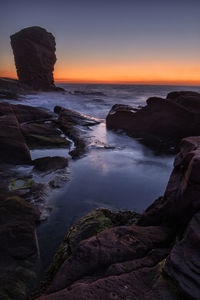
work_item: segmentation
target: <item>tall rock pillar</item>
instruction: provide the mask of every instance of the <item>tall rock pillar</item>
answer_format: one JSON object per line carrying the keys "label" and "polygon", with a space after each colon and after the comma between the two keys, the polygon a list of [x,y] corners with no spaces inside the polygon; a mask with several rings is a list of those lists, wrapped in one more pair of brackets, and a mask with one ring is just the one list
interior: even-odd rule
{"label": "tall rock pillar", "polygon": [[53,35],[42,28],[37,26],[36,26],[23,29],[16,33],[11,36],[11,45],[13,50],[17,72],[18,77],[20,83],[26,87],[36,90],[49,90],[54,88],[54,79],[53,77],[54,65],[56,61],[56,57],[55,53],[56,47],[55,39]]}

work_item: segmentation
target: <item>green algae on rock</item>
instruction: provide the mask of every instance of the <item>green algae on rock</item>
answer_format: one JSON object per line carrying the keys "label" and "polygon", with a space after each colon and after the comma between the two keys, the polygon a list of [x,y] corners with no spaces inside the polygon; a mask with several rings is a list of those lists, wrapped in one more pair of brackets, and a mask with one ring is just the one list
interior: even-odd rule
{"label": "green algae on rock", "polygon": [[49,148],[69,148],[71,144],[71,142],[63,137],[55,136],[44,136],[35,134],[31,134],[27,136],[26,135],[26,140],[30,148],[35,148],[33,149],[40,148],[44,148],[42,147]]}
{"label": "green algae on rock", "polygon": [[136,221],[139,215],[138,213],[127,211],[117,212],[113,212],[107,209],[103,208],[98,209],[94,210],[89,213],[85,216],[80,219],[75,225],[71,227],[65,236],[63,241],[59,247],[54,257],[49,269],[49,278],[51,279],[57,271],[63,262],[71,255],[73,251],[80,242],[89,238],[96,235],[103,230],[117,226],[132,224]]}
{"label": "green algae on rock", "polygon": [[30,179],[24,178],[13,178],[10,183],[10,187],[12,191],[24,189],[31,189],[33,187],[34,181]]}

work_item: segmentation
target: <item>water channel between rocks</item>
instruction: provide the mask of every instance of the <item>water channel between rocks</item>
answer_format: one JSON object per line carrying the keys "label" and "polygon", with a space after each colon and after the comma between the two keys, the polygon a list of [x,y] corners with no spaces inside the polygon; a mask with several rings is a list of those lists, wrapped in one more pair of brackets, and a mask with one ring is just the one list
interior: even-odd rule
{"label": "water channel between rocks", "polygon": [[[90,211],[99,207],[104,207],[113,210],[132,210],[141,212],[159,196],[163,194],[172,168],[173,160],[173,155],[156,156],[153,152],[135,140],[125,135],[121,135],[106,131],[105,124],[103,123],[93,128],[91,132],[91,139],[90,152],[80,159],[76,160],[69,159],[69,180],[62,189],[50,197],[49,204],[52,208],[49,218],[38,227],[37,231],[41,254],[41,260],[46,268],[49,261],[69,227],[73,225],[78,219]],[[54,150],[47,150],[46,155],[66,155],[66,149],[58,149],[55,154]],[[40,150],[36,150],[32,152],[32,156],[37,157],[41,155]]]}
{"label": "water channel between rocks", "polygon": [[[69,161],[66,181],[62,188],[53,190],[47,203],[51,209],[48,218],[37,227],[37,233],[41,258],[41,262],[43,270],[47,269],[51,259],[68,228],[74,224],[79,218],[90,211],[99,207],[103,207],[115,210],[133,210],[137,212],[142,212],[158,197],[163,195],[171,172],[174,158],[173,155],[157,155],[152,151],[134,139],[122,134],[106,131],[105,118],[111,107],[116,103],[126,104],[136,106],[145,104],[145,100],[151,96],[157,96],[166,97],[167,93],[176,90],[191,90],[200,91],[200,87],[140,86],[86,85],[67,85],[60,85],[70,92],[68,93],[42,93],[26,96],[20,103],[37,107],[41,107],[52,111],[55,105],[59,105],[101,119],[102,122],[98,125],[84,129],[89,141],[89,152],[83,157],[77,160],[72,160],[69,155],[67,149],[59,149],[31,150],[32,159],[47,156],[63,156],[68,157]],[[41,176],[40,181],[44,180]]]}

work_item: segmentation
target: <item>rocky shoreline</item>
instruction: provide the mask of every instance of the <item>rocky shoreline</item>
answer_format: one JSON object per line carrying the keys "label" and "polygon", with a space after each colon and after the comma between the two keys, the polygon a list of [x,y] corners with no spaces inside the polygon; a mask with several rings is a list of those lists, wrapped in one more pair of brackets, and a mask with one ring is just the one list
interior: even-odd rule
{"label": "rocky shoreline", "polygon": [[[183,137],[174,162],[174,167],[164,194],[141,214],[129,211],[115,212],[103,208],[92,211],[81,219],[69,229],[53,259],[45,282],[41,283],[38,274],[40,256],[35,228],[43,218],[42,213],[46,204],[42,196],[46,193],[62,186],[62,180],[56,172],[62,169],[62,176],[66,176],[69,162],[66,157],[57,156],[32,159],[31,149],[51,149],[64,148],[74,160],[86,154],[89,148],[90,140],[85,129],[98,125],[101,121],[92,117],[56,105],[53,112],[39,108],[20,104],[11,104],[8,100],[16,100],[33,91],[64,91],[54,85],[53,70],[56,59],[55,52],[55,37],[44,29],[36,26],[25,29],[11,36],[11,40],[19,81],[6,78],[0,78],[0,172],[1,176],[0,191],[0,237],[1,241],[0,254],[0,299],[5,300],[23,300],[27,299],[50,300],[110,299],[131,300],[200,300],[200,175],[199,167],[200,157],[200,94],[192,92],[172,92],[164,99],[154,97],[147,100],[147,106],[137,109],[124,105],[114,105],[106,119],[107,129],[124,131],[131,136],[142,139],[145,143],[161,152],[172,148],[177,153],[177,146]],[[35,181],[36,176],[49,174],[46,183]],[[29,168],[27,173],[23,168]],[[80,95],[80,91],[74,93]]]}
{"label": "rocky shoreline", "polygon": [[[46,111],[42,109],[20,104],[11,104],[2,96],[3,100],[0,104],[0,164],[1,180],[0,189],[1,193],[0,202],[0,212],[1,226],[0,237],[3,244],[1,251],[2,262],[0,264],[0,268],[2,276],[0,276],[0,295],[1,299],[26,299],[30,293],[38,284],[37,276],[39,265],[39,254],[37,244],[37,238],[35,232],[35,226],[42,220],[46,218],[45,198],[48,198],[49,191],[62,187],[66,179],[68,167],[68,158],[59,156],[45,157],[32,160],[31,155],[31,150],[36,149],[51,149],[66,148],[66,154],[68,151],[72,158],[78,158],[83,155],[87,150],[88,141],[82,132],[85,127],[99,124],[99,121],[94,118],[80,114],[76,112],[64,109],[60,107],[55,107],[55,112]],[[41,183],[33,179],[41,174],[43,176],[48,173],[52,175],[47,183]],[[4,85],[4,90],[13,92],[13,81],[1,79]],[[18,99],[29,91],[16,88],[15,92]],[[30,169],[28,173],[16,169],[17,166],[26,167]],[[62,173],[55,174],[57,170]],[[16,80],[14,84],[18,85]],[[61,177],[65,178],[64,182]]]}
{"label": "rocky shoreline", "polygon": [[[83,299],[94,299],[94,294],[97,299],[142,299],[199,299],[199,291],[200,277],[198,266],[199,255],[198,251],[199,231],[199,168],[200,138],[196,136],[183,139],[180,145],[180,150],[175,159],[174,168],[164,195],[155,201],[143,214],[139,215],[133,212],[123,212],[115,213],[105,209],[99,209],[84,217],[69,230],[55,256],[49,270],[47,281],[32,299],[80,299],[80,293]],[[2,299],[29,299],[38,284],[37,272],[39,256],[35,231],[35,227],[40,220],[40,205],[30,200],[34,197],[39,200],[42,187],[30,178],[22,178],[12,170],[12,166],[26,164],[32,168],[32,172],[53,172],[58,169],[68,169],[68,160],[63,157],[48,157],[32,160],[30,154],[30,149],[38,148],[42,149],[62,147],[66,147],[73,158],[77,158],[87,152],[87,138],[81,128],[98,125],[100,120],[57,106],[51,112],[29,106],[9,104],[6,100],[0,103],[1,161],[2,180],[1,184],[0,215],[2,228],[0,235],[4,246],[0,248],[3,260],[0,264],[1,274],[5,274],[0,278],[1,284],[0,294]],[[73,140],[75,148],[70,152],[70,145]],[[51,180],[49,184],[50,188],[56,188]]]}

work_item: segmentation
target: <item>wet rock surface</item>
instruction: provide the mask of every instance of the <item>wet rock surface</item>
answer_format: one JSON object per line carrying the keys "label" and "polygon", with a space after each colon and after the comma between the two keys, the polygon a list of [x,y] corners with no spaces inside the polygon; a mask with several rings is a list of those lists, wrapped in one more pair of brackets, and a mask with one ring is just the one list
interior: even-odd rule
{"label": "wet rock surface", "polygon": [[54,112],[58,114],[58,118],[57,123],[59,127],[68,137],[72,139],[75,145],[75,149],[69,152],[73,159],[74,158],[78,158],[86,152],[88,143],[87,133],[84,133],[85,129],[85,127],[93,126],[99,124],[100,122],[99,120],[89,116],[79,113],[75,111],[63,108],[59,106],[55,106],[54,111]]}
{"label": "wet rock surface", "polygon": [[23,29],[16,33],[11,36],[11,45],[13,50],[17,72],[18,77],[21,85],[30,88],[34,90],[49,90],[55,88],[54,83],[53,75],[54,65],[56,61],[55,48],[56,45],[54,36],[43,28],[36,26]]}
{"label": "wet rock surface", "polygon": [[156,97],[148,98],[146,106],[136,110],[130,106],[118,104],[114,105],[110,111],[106,119],[106,124],[108,129],[119,130],[119,129],[124,131],[129,135],[135,137],[142,138],[147,145],[161,149],[169,149],[177,145],[182,138],[190,136],[198,136],[200,133],[200,95],[199,93],[189,92],[175,92],[169,93],[166,99]]}

